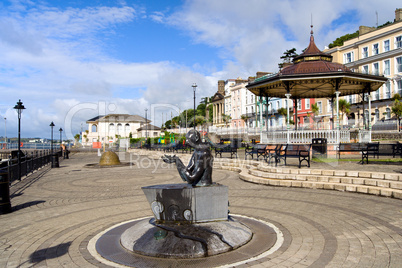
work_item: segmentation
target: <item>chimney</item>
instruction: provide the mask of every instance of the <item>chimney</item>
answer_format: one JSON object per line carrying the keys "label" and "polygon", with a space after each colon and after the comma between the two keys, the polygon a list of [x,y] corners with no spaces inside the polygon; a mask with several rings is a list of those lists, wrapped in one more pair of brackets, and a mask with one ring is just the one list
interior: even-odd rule
{"label": "chimney", "polygon": [[395,12],[395,22],[402,21],[402,8],[398,8],[400,9],[396,9]]}
{"label": "chimney", "polygon": [[237,85],[241,84],[245,82],[241,77],[239,77],[235,80],[235,84]]}
{"label": "chimney", "polygon": [[359,28],[359,35],[363,35],[364,34],[372,31],[376,29],[375,27],[361,26]]}
{"label": "chimney", "polygon": [[268,72],[257,72],[256,74],[256,78],[259,78],[265,75],[270,74],[272,73]]}

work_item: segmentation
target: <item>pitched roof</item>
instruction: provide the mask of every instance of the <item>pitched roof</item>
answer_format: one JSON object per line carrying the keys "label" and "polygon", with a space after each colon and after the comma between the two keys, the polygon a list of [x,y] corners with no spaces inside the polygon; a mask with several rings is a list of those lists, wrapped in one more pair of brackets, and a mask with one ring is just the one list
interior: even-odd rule
{"label": "pitched roof", "polygon": [[151,131],[149,130],[154,130],[159,131],[162,129],[158,127],[150,124],[146,125],[144,125],[141,127],[136,130],[138,131],[147,130]]}
{"label": "pitched roof", "polygon": [[[87,120],[87,123],[92,122],[119,122],[130,123],[138,122],[142,123],[146,122],[145,118],[141,116],[137,115],[121,114],[107,114],[109,115],[102,116],[98,116]],[[149,121],[151,120],[147,119],[148,122],[151,122]]]}

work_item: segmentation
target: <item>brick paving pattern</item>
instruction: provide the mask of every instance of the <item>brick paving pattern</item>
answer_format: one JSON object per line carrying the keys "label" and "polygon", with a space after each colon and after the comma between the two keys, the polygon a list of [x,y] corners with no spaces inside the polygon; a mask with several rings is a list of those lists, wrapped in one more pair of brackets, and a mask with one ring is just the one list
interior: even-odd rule
{"label": "brick paving pattern", "polygon": [[[9,214],[0,215],[0,267],[110,267],[94,259],[87,250],[88,241],[100,232],[118,223],[134,219],[151,216],[149,205],[141,189],[141,186],[170,183],[182,183],[175,167],[150,158],[133,155],[135,165],[110,168],[89,168],[84,165],[98,162],[99,158],[96,154],[86,153],[77,153],[60,163],[60,168],[51,169],[46,167],[11,187],[13,212]],[[253,184],[240,180],[238,172],[214,169],[213,175],[214,181],[229,186],[230,212],[263,220],[272,223],[280,229],[284,236],[284,243],[276,252],[263,258],[245,263],[237,267],[401,267],[402,259],[402,200],[363,194],[315,189],[292,188]],[[178,260],[175,267],[186,266]],[[128,162],[131,157],[127,156],[122,162]]]}

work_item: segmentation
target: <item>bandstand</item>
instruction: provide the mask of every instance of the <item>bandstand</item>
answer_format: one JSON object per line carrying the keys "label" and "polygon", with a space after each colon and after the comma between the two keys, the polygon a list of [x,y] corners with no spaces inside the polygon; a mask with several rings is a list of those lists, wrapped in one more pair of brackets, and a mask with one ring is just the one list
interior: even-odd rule
{"label": "bandstand", "polygon": [[[317,48],[314,41],[313,30],[311,30],[310,43],[306,50],[300,55],[294,58],[292,64],[283,68],[281,71],[273,75],[267,75],[257,79],[245,87],[257,96],[269,98],[277,97],[282,98],[286,98],[287,122],[287,131],[263,131],[261,134],[261,142],[266,143],[311,143],[313,138],[326,138],[328,143],[337,144],[341,142],[350,142],[350,130],[340,130],[339,119],[339,106],[338,101],[340,96],[356,94],[361,94],[368,105],[369,114],[371,114],[371,107],[370,92],[375,91],[381,87],[388,79],[383,76],[359,73],[358,70],[352,70],[344,65],[338,63],[332,62],[332,56],[324,53]],[[290,99],[294,100],[296,117],[297,119],[297,100],[304,98],[329,98],[336,103],[336,128],[321,130],[296,130],[290,130],[290,126],[289,109]],[[363,140],[371,141],[371,120],[369,120],[369,129],[360,133],[360,136],[365,136]]]}

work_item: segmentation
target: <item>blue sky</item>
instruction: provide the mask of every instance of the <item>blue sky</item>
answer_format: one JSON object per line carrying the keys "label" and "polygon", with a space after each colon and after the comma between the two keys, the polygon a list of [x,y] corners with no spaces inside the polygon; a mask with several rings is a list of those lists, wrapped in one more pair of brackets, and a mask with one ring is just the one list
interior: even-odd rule
{"label": "blue sky", "polygon": [[[321,49],[343,34],[355,32],[360,25],[374,26],[376,22],[375,11],[379,13],[379,24],[394,20],[394,10],[399,7],[399,1],[349,0],[332,1],[326,0],[196,0],[186,1],[76,0],[0,0],[0,88],[2,97],[0,101],[0,115],[7,118],[7,137],[15,137],[17,133],[17,114],[12,108],[20,98],[27,109],[22,114],[22,137],[50,137],[49,125],[51,121],[66,130],[69,139],[79,131],[82,123],[98,114],[109,113],[124,113],[144,115],[145,108],[153,112],[149,115],[159,127],[163,113],[177,112],[192,107],[192,84],[197,83],[197,102],[203,97],[213,95],[217,89],[217,80],[252,76],[258,71],[276,72],[280,57],[284,51],[293,47],[300,51],[308,45],[312,14],[316,44]],[[0,119],[0,137],[5,133],[4,119]]]}

